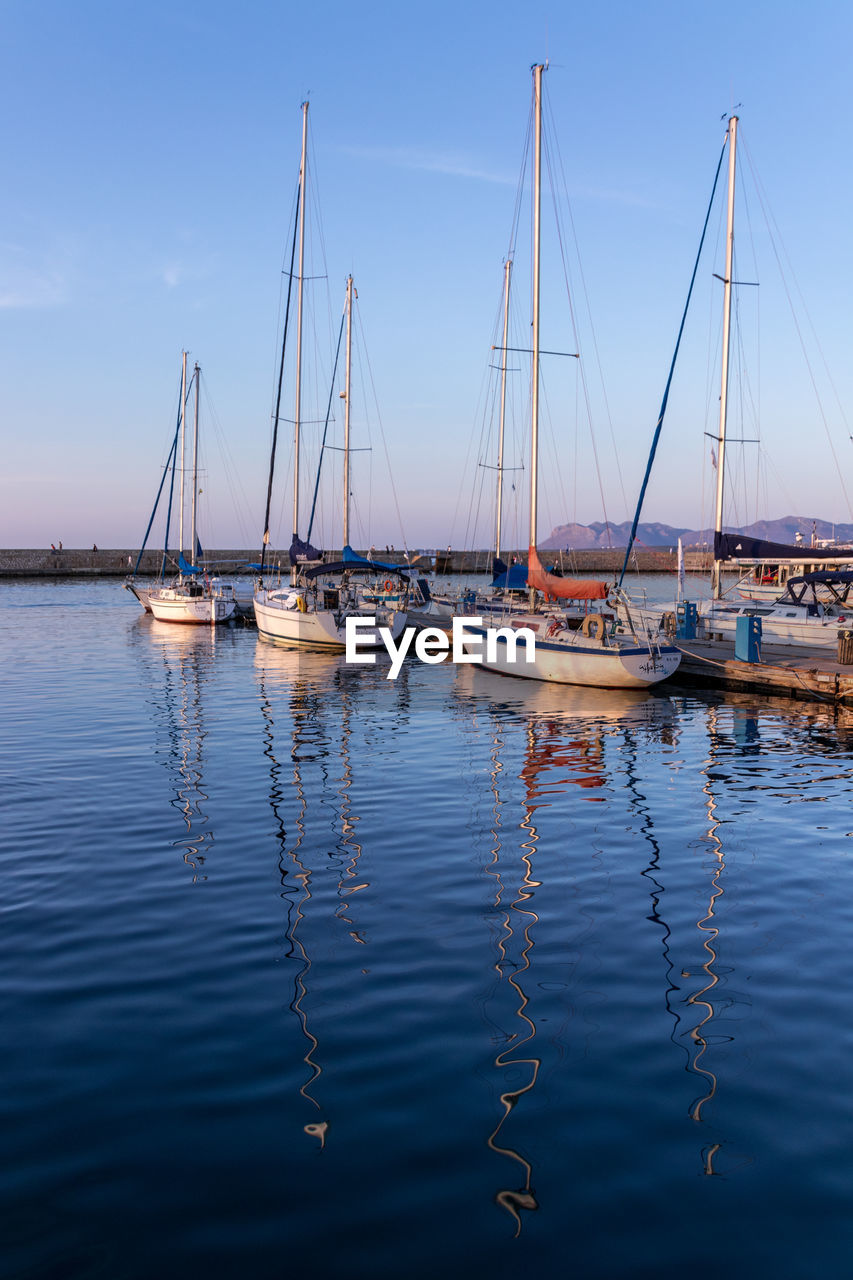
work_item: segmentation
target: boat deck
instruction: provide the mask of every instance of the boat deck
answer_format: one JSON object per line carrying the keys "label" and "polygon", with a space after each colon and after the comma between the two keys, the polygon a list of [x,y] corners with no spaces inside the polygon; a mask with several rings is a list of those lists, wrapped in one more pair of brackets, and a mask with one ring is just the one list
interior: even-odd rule
{"label": "boat deck", "polygon": [[761,662],[749,663],[734,659],[734,641],[676,641],[683,654],[681,665],[667,683],[671,686],[684,685],[727,689],[853,706],[853,665],[839,664],[834,649],[819,650],[808,647],[761,645]]}

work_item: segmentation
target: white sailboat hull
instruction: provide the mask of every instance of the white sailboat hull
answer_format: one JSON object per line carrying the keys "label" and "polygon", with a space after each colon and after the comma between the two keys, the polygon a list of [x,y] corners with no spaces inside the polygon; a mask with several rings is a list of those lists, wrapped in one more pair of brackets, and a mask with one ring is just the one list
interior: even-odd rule
{"label": "white sailboat hull", "polygon": [[178,589],[166,588],[149,592],[148,606],[155,619],[159,621],[186,624],[220,624],[232,619],[236,612],[236,601],[217,595],[186,595]]}
{"label": "white sailboat hull", "polygon": [[[265,590],[257,591],[254,597],[254,611],[259,633],[270,639],[292,645],[339,650],[346,649],[345,614],[324,610],[301,609],[288,605],[288,600],[293,594],[289,589]],[[365,627],[359,629],[359,648],[379,647],[385,645],[379,634],[379,627],[388,626],[396,642],[407,624],[406,612],[396,611],[386,615],[351,610],[347,616],[376,617],[376,626],[372,629]]]}
{"label": "white sailboat hull", "polygon": [[[698,606],[697,635],[699,639],[711,639],[718,636],[735,642],[738,617],[759,617],[761,624],[761,640],[771,645],[827,649],[836,649],[839,629],[853,627],[853,609],[846,613],[835,606],[825,606],[830,611],[816,616],[810,616],[805,608],[753,601],[739,604],[731,603],[708,602]],[[664,613],[675,613],[675,604],[654,607],[638,607],[632,604],[630,611],[636,623],[649,633],[654,634],[662,627]]]}
{"label": "white sailboat hull", "polygon": [[[534,660],[526,662],[524,645],[513,646],[500,636],[496,637],[496,651],[493,661],[487,655],[482,664],[484,669],[519,678],[581,686],[614,689],[648,689],[674,674],[681,660],[681,652],[672,645],[639,645],[619,637],[592,640],[576,632],[562,632],[552,638],[536,639]],[[469,652],[485,654],[487,634],[485,629],[468,628],[475,641]],[[524,626],[524,620],[513,619],[513,627]]]}
{"label": "white sailboat hull", "polygon": [[775,645],[836,649],[839,629],[853,625],[853,612],[836,616],[807,616],[804,610],[788,610],[779,606],[752,605],[731,608],[709,607],[699,617],[700,632],[709,637],[719,635],[735,640],[738,616],[756,616],[760,619],[762,641]]}
{"label": "white sailboat hull", "polygon": [[128,582],[123,585],[135,596],[145,611],[151,613],[150,595],[153,588],[149,587],[143,587],[137,584]]}

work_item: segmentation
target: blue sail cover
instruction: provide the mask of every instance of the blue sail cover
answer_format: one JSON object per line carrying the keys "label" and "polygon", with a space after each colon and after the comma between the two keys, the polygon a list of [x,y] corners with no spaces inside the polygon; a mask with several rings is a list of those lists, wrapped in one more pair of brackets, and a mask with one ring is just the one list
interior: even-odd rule
{"label": "blue sail cover", "polygon": [[493,560],[493,576],[492,587],[502,590],[524,590],[527,586],[527,570],[525,565],[518,563],[507,566],[500,558],[496,557]]}
{"label": "blue sail cover", "polygon": [[182,553],[180,553],[178,563],[181,575],[194,575],[204,573],[204,567],[199,565],[193,566],[186,561]]}
{"label": "blue sail cover", "polygon": [[389,564],[363,557],[354,551],[351,546],[347,545],[343,548],[342,557],[342,563],[347,566],[357,567],[366,567],[380,571],[386,571],[398,573],[406,571],[407,567]]}
{"label": "blue sail cover", "polygon": [[714,544],[714,557],[716,561],[732,559],[784,560],[790,559],[814,562],[825,560],[853,559],[853,549],[823,548],[809,547],[804,544],[790,545],[749,537],[739,533],[715,533]]}
{"label": "blue sail cover", "polygon": [[314,547],[308,542],[295,537],[290,548],[290,559],[292,564],[309,561],[317,561],[322,559],[322,552]]}

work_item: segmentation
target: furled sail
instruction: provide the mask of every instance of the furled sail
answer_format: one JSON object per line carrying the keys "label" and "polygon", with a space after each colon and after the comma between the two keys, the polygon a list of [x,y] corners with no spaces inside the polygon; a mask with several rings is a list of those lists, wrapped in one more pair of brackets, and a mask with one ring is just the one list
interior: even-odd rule
{"label": "furled sail", "polygon": [[528,585],[542,592],[547,598],[580,600],[605,599],[608,593],[607,585],[592,579],[576,579],[566,578],[550,573],[542,566],[536,547],[531,545],[529,551],[527,577]]}
{"label": "furled sail", "polygon": [[290,548],[290,558],[292,564],[314,562],[322,560],[322,552],[311,545],[310,542],[295,537]]}
{"label": "furled sail", "polygon": [[714,543],[714,560],[719,561],[739,559],[787,560],[791,559],[815,562],[830,560],[853,559],[853,549],[843,549],[828,547],[819,548],[806,546],[805,543],[790,545],[751,537],[741,534],[720,532],[715,534]]}

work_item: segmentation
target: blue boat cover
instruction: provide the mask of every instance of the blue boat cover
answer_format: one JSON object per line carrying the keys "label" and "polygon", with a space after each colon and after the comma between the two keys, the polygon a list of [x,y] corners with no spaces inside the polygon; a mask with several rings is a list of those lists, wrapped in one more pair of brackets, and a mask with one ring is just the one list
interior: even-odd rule
{"label": "blue boat cover", "polygon": [[354,573],[375,573],[377,569],[384,573],[389,573],[393,574],[405,582],[409,581],[408,570],[398,566],[380,565],[365,559],[357,558],[353,561],[342,561],[311,565],[300,570],[301,576],[305,579],[311,580],[326,575],[340,574],[345,572]]}
{"label": "blue boat cover", "polygon": [[322,552],[311,545],[310,542],[295,537],[290,548],[290,559],[292,564],[302,561],[316,561],[322,559]]}
{"label": "blue boat cover", "polygon": [[341,562],[348,566],[357,567],[365,566],[378,571],[405,572],[405,568],[399,566],[372,560],[361,556],[353,550],[351,546],[347,545],[343,549]]}
{"label": "blue boat cover", "polygon": [[788,579],[786,586],[791,587],[802,585],[848,585],[853,584],[853,569],[843,571],[835,571],[813,572]]}
{"label": "blue boat cover", "polygon": [[193,566],[186,561],[182,553],[180,553],[178,563],[181,575],[194,575],[204,573],[204,567],[199,565]]}
{"label": "blue boat cover", "polygon": [[815,562],[826,560],[853,559],[853,549],[823,548],[808,547],[804,544],[788,545],[761,539],[751,538],[740,533],[715,533],[714,544],[714,560],[743,559],[779,560],[791,559]]}
{"label": "blue boat cover", "polygon": [[492,587],[504,590],[522,590],[527,588],[527,570],[525,565],[518,563],[507,566],[499,557],[493,557],[493,576]]}

